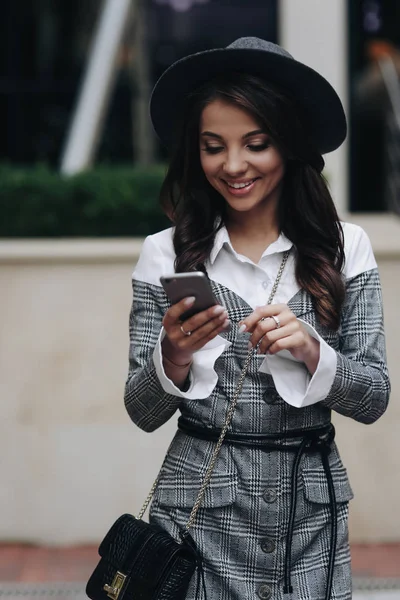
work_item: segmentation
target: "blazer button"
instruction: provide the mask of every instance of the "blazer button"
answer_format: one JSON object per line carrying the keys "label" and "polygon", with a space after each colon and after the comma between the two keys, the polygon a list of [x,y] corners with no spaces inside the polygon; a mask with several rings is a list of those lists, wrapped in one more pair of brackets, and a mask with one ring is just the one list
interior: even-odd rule
{"label": "blazer button", "polygon": [[269,538],[265,538],[263,539],[262,539],[260,544],[261,550],[265,553],[272,553],[275,551],[276,547],[274,540],[273,540]]}
{"label": "blazer button", "polygon": [[275,389],[276,388],[267,388],[267,389],[264,394],[263,398],[266,403],[267,404],[271,405],[275,404],[278,400],[279,399],[279,395]]}
{"label": "blazer button", "polygon": [[263,497],[264,501],[268,503],[272,503],[276,501],[277,495],[276,491],[273,489],[266,489],[263,493]]}
{"label": "blazer button", "polygon": [[263,600],[269,600],[272,596],[272,590],[270,586],[266,584],[261,584],[258,589],[257,593],[260,599]]}

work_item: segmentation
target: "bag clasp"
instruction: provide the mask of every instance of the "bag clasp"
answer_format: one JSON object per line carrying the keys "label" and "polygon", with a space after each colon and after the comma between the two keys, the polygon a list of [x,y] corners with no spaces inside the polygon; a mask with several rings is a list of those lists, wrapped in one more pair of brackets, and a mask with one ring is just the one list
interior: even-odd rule
{"label": "bag clasp", "polygon": [[107,592],[107,596],[112,600],[118,600],[121,591],[126,579],[126,575],[118,571],[117,571],[111,584],[112,585],[106,584],[104,585],[103,589]]}

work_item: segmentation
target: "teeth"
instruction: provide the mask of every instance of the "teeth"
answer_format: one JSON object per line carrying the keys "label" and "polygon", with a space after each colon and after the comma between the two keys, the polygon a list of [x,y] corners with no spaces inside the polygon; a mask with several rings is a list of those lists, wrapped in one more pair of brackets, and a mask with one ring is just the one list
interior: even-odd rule
{"label": "teeth", "polygon": [[242,183],[232,184],[228,182],[227,182],[229,187],[232,187],[236,189],[241,189],[249,186],[255,181],[253,180],[247,183]]}

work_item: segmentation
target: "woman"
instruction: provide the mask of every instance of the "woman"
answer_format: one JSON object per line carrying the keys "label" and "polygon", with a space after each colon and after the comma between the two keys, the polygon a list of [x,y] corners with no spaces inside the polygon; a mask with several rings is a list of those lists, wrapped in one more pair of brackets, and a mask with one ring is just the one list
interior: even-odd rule
{"label": "woman", "polygon": [[[146,238],[133,278],[133,303],[130,325],[130,368],[124,400],[132,420],[145,431],[154,431],[180,409],[179,429],[169,449],[151,510],[151,519],[176,537],[189,518],[250,346],[253,355],[235,413],[191,533],[203,558],[207,600],[279,599],[286,597],[307,600],[352,598],[347,518],[352,491],[333,438],[331,409],[366,424],[379,419],[387,405],[390,388],[385,358],[381,293],[376,264],[367,235],[357,226],[341,223],[321,173],[324,163],[321,155],[338,147],[346,136],[346,122],[339,98],[325,79],[274,44],[255,38],[241,38],[227,48],[200,53],[178,61],[161,77],[152,95],[151,114],[156,132],[174,151],[162,191],[163,204],[175,227]],[[205,270],[220,304],[181,322],[180,316],[194,300],[189,297],[171,307],[158,279],[175,271]],[[187,598],[195,598],[196,584],[193,580]]]}

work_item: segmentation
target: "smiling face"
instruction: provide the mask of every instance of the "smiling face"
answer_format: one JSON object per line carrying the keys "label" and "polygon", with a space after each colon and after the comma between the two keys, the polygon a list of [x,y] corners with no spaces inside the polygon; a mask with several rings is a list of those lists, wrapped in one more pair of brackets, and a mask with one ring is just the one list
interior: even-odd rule
{"label": "smiling face", "polygon": [[234,212],[262,214],[266,211],[275,210],[280,196],[285,169],[283,158],[265,130],[260,125],[248,112],[233,104],[217,99],[206,106],[202,113],[200,121],[200,159],[202,168],[208,181],[223,197],[228,205],[228,214]]}

